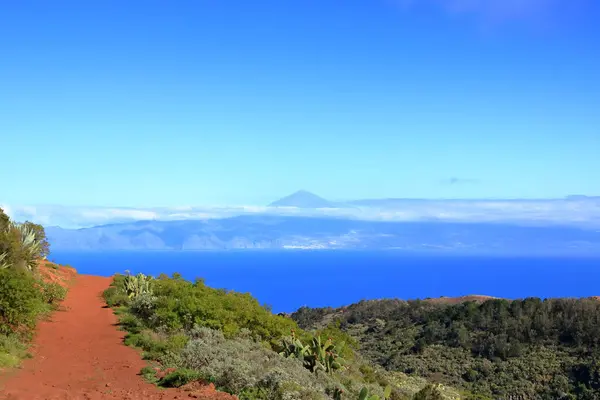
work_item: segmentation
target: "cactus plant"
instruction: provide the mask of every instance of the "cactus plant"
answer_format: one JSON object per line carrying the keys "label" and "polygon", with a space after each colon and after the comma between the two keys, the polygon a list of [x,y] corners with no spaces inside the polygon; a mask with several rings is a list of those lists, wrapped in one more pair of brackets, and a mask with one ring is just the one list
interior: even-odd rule
{"label": "cactus plant", "polygon": [[384,392],[384,399],[386,400],[390,399],[392,391],[391,385],[390,387],[389,385],[385,387]]}
{"label": "cactus plant", "polygon": [[283,339],[283,350],[279,354],[285,357],[290,357],[299,359],[303,360],[308,353],[309,347],[304,345],[296,336],[294,330],[292,330],[291,339]]}
{"label": "cactus plant", "polygon": [[305,346],[295,335],[293,331],[291,340],[284,340],[282,345],[283,349],[279,354],[288,357],[294,357],[303,360],[304,366],[312,372],[321,370],[327,373],[332,373],[341,368],[344,360],[337,354],[335,347],[331,338],[323,342],[320,336],[313,337],[310,343]]}
{"label": "cactus plant", "polygon": [[342,398],[343,390],[339,388],[335,388],[333,392],[333,399],[336,400],[342,400]]}
{"label": "cactus plant", "polygon": [[151,285],[153,278],[152,276],[148,276],[141,273],[135,275],[131,275],[129,271],[126,271],[126,275],[123,284],[123,289],[127,296],[131,299],[143,294],[152,294],[152,289]]}
{"label": "cactus plant", "polygon": [[314,372],[321,369],[327,373],[332,373],[342,367],[343,360],[337,353],[335,347],[331,338],[328,338],[324,343],[320,336],[313,337],[309,345],[309,351],[307,356],[305,356],[305,361],[308,365],[307,368]]}
{"label": "cactus plant", "polygon": [[376,396],[372,396],[374,397],[369,396],[369,392],[367,388],[365,387],[363,387],[359,394],[359,400],[378,400],[378,397]]}
{"label": "cactus plant", "polygon": [[[359,400],[380,400],[379,396],[375,395],[370,395],[367,387],[363,387],[363,388],[359,394]],[[388,400],[391,396],[391,392],[392,390],[390,386],[387,386],[384,391],[383,398],[384,400]]]}

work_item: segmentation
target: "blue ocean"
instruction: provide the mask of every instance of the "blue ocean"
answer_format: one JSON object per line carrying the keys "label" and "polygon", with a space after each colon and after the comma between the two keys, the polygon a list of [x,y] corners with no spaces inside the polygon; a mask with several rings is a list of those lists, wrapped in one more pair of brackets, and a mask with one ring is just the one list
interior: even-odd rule
{"label": "blue ocean", "polygon": [[541,297],[585,297],[600,294],[600,259],[584,258],[526,258],[435,256],[416,255],[397,252],[292,251],[235,251],[223,252],[53,252],[49,258],[56,262],[73,266],[82,274],[108,276],[128,270],[134,273],[142,272],[151,275],[179,273],[187,279],[204,278],[208,286],[250,293],[262,303],[271,306],[274,312],[291,312],[302,306],[318,307],[347,305],[365,299],[398,298],[403,299],[480,294],[506,298]]}

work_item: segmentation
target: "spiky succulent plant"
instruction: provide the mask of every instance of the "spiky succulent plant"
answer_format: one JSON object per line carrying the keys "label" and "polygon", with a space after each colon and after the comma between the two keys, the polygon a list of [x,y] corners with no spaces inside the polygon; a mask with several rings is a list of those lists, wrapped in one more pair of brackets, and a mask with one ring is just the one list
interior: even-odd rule
{"label": "spiky succulent plant", "polygon": [[41,244],[37,239],[34,231],[25,225],[12,222],[5,228],[4,234],[11,238],[11,247],[4,252],[0,254],[0,269],[5,269],[13,267],[24,270],[33,271],[36,267],[36,262],[40,254]]}
{"label": "spiky succulent plant", "polygon": [[21,238],[21,249],[25,257],[25,265],[30,271],[35,269],[36,263],[36,259],[40,251],[40,242],[36,240],[36,235],[34,231],[23,225],[17,225],[17,229],[19,230]]}
{"label": "spiky succulent plant", "polygon": [[129,298],[134,298],[140,295],[145,294],[152,294],[152,290],[151,283],[154,277],[150,276],[147,276],[142,273],[140,273],[134,276],[129,273],[127,270],[123,284],[123,291],[127,294]]}
{"label": "spiky succulent plant", "polygon": [[6,269],[11,267],[11,264],[6,259],[8,255],[7,253],[1,253],[0,256],[0,269]]}

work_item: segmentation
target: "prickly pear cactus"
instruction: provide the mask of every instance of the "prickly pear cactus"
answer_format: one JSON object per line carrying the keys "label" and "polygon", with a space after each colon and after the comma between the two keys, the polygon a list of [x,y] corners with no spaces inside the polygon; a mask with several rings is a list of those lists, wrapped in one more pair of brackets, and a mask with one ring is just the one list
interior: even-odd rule
{"label": "prickly pear cactus", "polygon": [[124,280],[123,289],[129,298],[133,299],[140,295],[145,294],[152,294],[152,289],[151,285],[153,278],[152,276],[147,276],[142,273],[135,275],[131,275],[128,270]]}

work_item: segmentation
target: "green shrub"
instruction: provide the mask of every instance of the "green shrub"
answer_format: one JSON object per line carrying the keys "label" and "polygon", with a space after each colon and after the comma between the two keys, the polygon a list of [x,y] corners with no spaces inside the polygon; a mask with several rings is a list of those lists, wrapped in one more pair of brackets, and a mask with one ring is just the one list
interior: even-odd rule
{"label": "green shrub", "polygon": [[144,320],[148,325],[155,328],[162,327],[176,331],[183,329],[188,330],[197,325],[221,330],[226,337],[233,337],[239,334],[243,328],[249,329],[256,336],[263,340],[275,343],[297,326],[291,319],[274,315],[261,305],[251,295],[209,288],[200,280],[192,283],[179,278],[175,279],[163,279],[154,280],[153,290],[156,297],[155,312],[152,319]]}
{"label": "green shrub", "polygon": [[[175,274],[170,278],[162,273],[152,284],[152,293],[141,293],[129,300],[124,288],[125,277],[118,275],[104,295],[108,305],[116,306],[115,313],[119,314],[121,327],[127,331],[126,344],[143,349],[145,359],[157,362],[161,368],[173,368],[176,372],[161,380],[160,385],[181,385],[186,380],[199,378],[214,383],[217,389],[238,395],[240,399],[253,400],[320,400],[335,397],[335,393],[344,393],[344,400],[356,400],[362,388],[367,386],[370,396],[384,397],[384,387],[394,382],[383,368],[368,367],[365,360],[356,354],[357,343],[336,322],[314,332],[302,331],[291,318],[273,315],[268,308],[260,305],[251,295],[206,287],[200,278],[192,283]],[[286,349],[283,345],[291,331],[298,340]],[[152,373],[148,369],[145,374],[152,380]]]}
{"label": "green shrub", "polygon": [[39,260],[47,256],[49,249],[43,226],[29,222],[21,223],[13,223],[0,207],[0,367],[12,367],[17,365],[21,359],[27,356],[26,344],[39,317],[48,312],[66,295],[66,289],[55,283],[46,283],[36,276],[35,272]]}
{"label": "green shrub", "polygon": [[130,314],[126,313],[121,315],[119,319],[119,324],[122,330],[124,330],[130,333],[135,334],[140,333],[144,328],[142,323],[138,318]]}
{"label": "green shrub", "polygon": [[145,320],[153,324],[153,319],[156,309],[156,302],[157,298],[153,295],[148,293],[144,293],[133,298],[130,304],[130,309],[131,313],[143,320]]}
{"label": "green shrub", "polygon": [[116,307],[128,305],[131,299],[119,288],[112,285],[103,292],[103,296],[106,302],[109,307]]}
{"label": "green shrub", "polygon": [[239,400],[269,400],[271,399],[269,391],[264,388],[251,387],[243,389],[239,396]]}
{"label": "green shrub", "polygon": [[444,399],[440,391],[433,385],[427,385],[413,396],[413,400],[442,400]]}
{"label": "green shrub", "polygon": [[150,330],[146,329],[138,333],[131,333],[126,335],[125,340],[125,344],[131,346],[144,350],[144,359],[155,360],[161,356],[168,348],[166,338],[162,337],[158,334]]}
{"label": "green shrub", "polygon": [[175,388],[180,387],[188,383],[199,379],[201,375],[197,372],[189,369],[179,369],[166,375],[166,376],[159,380],[158,385],[165,387],[173,387]]}
{"label": "green shrub", "polygon": [[203,377],[214,382],[217,387],[231,393],[241,393],[246,389],[254,387],[261,387],[266,390],[274,392],[280,391],[287,384],[295,384],[304,391],[312,392],[318,398],[325,398],[325,388],[333,382],[324,374],[314,375],[304,368],[301,361],[282,357],[275,352],[254,341],[240,338],[227,339],[221,331],[203,327],[197,327],[190,332],[191,339],[181,353],[182,362],[185,367],[199,372]]}
{"label": "green shrub", "polygon": [[169,352],[178,353],[183,349],[189,340],[188,336],[181,334],[170,335],[153,331],[148,329],[140,330],[140,326],[136,326],[137,333],[128,333],[125,338],[125,344],[142,349],[144,352],[144,358],[151,360],[159,360],[164,354]]}
{"label": "green shrub", "polygon": [[39,288],[39,283],[34,279],[32,275],[26,272],[9,269],[2,269],[0,272],[0,334],[10,334],[17,331],[25,333],[29,333],[34,328],[39,314],[49,310],[44,305],[44,298],[42,292]]}
{"label": "green shrub", "polygon": [[27,347],[21,340],[14,335],[4,335],[0,334],[0,368],[8,368],[15,367],[19,364],[20,360],[28,356]]}
{"label": "green shrub", "polygon": [[158,384],[159,380],[156,375],[156,369],[151,366],[145,366],[140,372],[140,374],[149,382],[154,384]]}
{"label": "green shrub", "polygon": [[364,380],[369,383],[373,383],[377,382],[377,379],[376,374],[374,368],[370,365],[366,364],[359,366],[359,370],[363,375]]}
{"label": "green shrub", "polygon": [[55,305],[56,303],[65,299],[67,293],[67,289],[59,284],[54,282],[43,282],[40,284],[41,288],[42,298],[44,302],[48,304]]}

